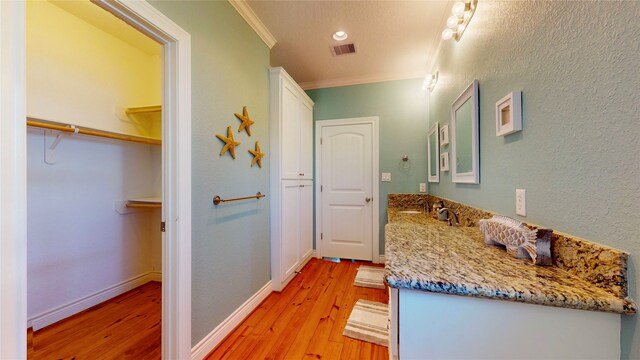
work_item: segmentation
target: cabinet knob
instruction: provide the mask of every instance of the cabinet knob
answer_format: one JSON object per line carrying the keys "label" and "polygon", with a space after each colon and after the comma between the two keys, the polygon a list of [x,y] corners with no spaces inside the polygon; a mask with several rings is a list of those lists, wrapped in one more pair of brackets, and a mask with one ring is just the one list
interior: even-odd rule
{"label": "cabinet knob", "polygon": [[372,199],[373,198],[367,197],[366,196],[365,200],[368,204]]}
{"label": "cabinet knob", "polygon": [[299,173],[299,176],[304,176],[304,173]]}

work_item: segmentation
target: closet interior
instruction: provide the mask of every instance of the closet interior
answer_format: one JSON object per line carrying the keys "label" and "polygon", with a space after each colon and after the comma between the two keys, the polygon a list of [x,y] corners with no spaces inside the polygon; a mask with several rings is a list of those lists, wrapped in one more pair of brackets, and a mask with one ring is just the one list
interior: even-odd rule
{"label": "closet interior", "polygon": [[162,236],[160,231],[161,215],[162,173],[161,133],[162,129],[162,46],[89,1],[29,1],[27,5],[27,233],[27,299],[28,325],[36,336],[41,329],[149,282],[162,280]]}

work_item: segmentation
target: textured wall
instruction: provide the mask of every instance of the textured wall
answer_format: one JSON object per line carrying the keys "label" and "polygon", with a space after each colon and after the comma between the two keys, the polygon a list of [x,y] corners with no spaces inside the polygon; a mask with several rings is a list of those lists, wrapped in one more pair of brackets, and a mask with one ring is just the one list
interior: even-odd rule
{"label": "textured wall", "polygon": [[[254,200],[220,205],[216,207],[212,204],[212,196],[231,197],[251,195],[259,191],[269,196],[269,160],[263,159],[263,168],[250,167],[252,156],[246,151],[259,141],[263,150],[269,157],[268,114],[268,83],[269,49],[227,1],[155,1],[151,4],[191,34],[192,47],[192,299],[192,344],[196,344],[270,280],[269,248],[268,201]],[[242,143],[236,150],[236,161],[228,153],[219,157],[222,143],[214,134],[226,134],[226,127],[232,125],[235,139]],[[233,114],[241,111],[245,104],[252,119],[257,122],[251,126],[252,137],[236,132],[240,123]]]}
{"label": "textured wall", "polygon": [[[444,42],[433,71],[439,71],[440,79],[430,99],[430,122],[450,123],[450,105],[473,79],[478,79],[480,86],[480,185],[457,185],[452,183],[450,173],[441,173],[440,184],[430,184],[430,193],[515,217],[515,188],[527,189],[527,216],[521,219],[630,252],[630,296],[640,302],[640,295],[636,282],[640,277],[638,230],[640,226],[640,102],[637,95],[640,84],[640,2],[509,2],[481,1],[474,17],[460,42]],[[495,137],[495,102],[514,89],[523,91],[523,131],[506,137]],[[622,316],[622,358],[637,358],[640,353],[640,326],[637,316]]]}
{"label": "textured wall", "polygon": [[[379,212],[380,254],[384,254],[384,226],[386,222],[387,193],[408,193],[419,192],[419,183],[426,182],[427,145],[426,140],[428,113],[426,91],[422,89],[423,79],[412,79],[351,86],[320,89],[306,91],[314,101],[314,121],[372,116],[379,116],[379,149],[380,155],[379,172],[392,172],[392,182],[380,182],[379,195]],[[409,161],[405,163],[401,159],[404,154],[409,155]]]}

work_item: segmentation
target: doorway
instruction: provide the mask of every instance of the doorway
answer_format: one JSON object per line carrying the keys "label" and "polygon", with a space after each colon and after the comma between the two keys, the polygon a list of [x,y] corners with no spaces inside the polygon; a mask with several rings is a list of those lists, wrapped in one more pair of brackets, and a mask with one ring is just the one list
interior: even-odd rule
{"label": "doorway", "polygon": [[320,257],[343,258],[379,262],[379,216],[378,181],[377,177],[379,160],[378,145],[378,117],[316,121],[316,246]]}
{"label": "doorway", "polygon": [[[190,302],[191,266],[190,248],[191,228],[191,165],[190,70],[190,39],[187,33],[146,2],[97,1],[93,2],[113,14],[163,45],[162,94],[163,113],[162,118],[162,179],[162,218],[166,225],[162,243],[163,302],[162,307],[162,358],[189,358],[191,346]],[[25,2],[0,2],[0,74],[0,93],[0,137],[0,165],[1,231],[0,271],[3,287],[0,302],[0,336],[3,340],[0,346],[0,358],[26,358],[26,170],[25,39]]]}

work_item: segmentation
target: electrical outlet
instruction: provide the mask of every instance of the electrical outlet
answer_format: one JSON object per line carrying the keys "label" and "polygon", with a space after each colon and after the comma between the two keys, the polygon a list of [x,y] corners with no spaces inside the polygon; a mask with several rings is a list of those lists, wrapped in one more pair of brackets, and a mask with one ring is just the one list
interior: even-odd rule
{"label": "electrical outlet", "polygon": [[419,186],[419,191],[422,193],[426,192],[426,183],[420,183]]}
{"label": "electrical outlet", "polygon": [[383,172],[381,177],[381,181],[384,182],[390,182],[391,180],[391,173],[387,173]]}
{"label": "electrical outlet", "polygon": [[522,216],[526,216],[526,193],[525,189],[516,189],[516,214]]}

